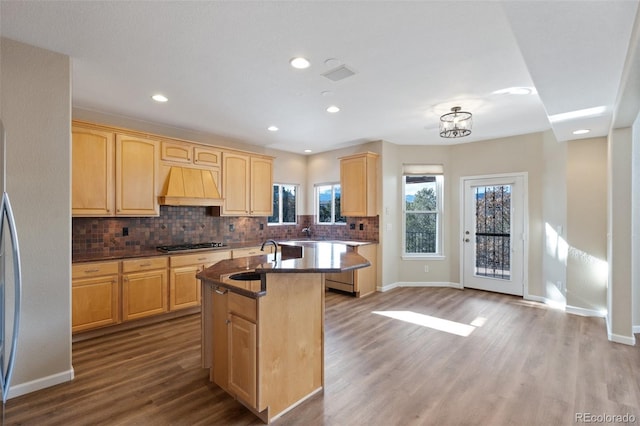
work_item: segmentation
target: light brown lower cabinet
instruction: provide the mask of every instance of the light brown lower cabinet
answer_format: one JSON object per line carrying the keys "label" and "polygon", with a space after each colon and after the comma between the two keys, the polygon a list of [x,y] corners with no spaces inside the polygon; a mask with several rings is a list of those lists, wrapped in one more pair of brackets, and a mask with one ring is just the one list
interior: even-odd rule
{"label": "light brown lower cabinet", "polygon": [[168,308],[167,257],[155,257],[151,258],[134,259],[122,261],[123,311],[123,321],[132,320],[167,312]]}
{"label": "light brown lower cabinet", "polygon": [[365,244],[367,245],[349,246],[347,249],[355,252],[366,258],[372,264],[368,267],[349,271],[334,273],[325,273],[325,287],[353,293],[357,297],[373,294],[377,288],[377,273],[376,268],[377,248],[377,244]]}
{"label": "light brown lower cabinet", "polygon": [[228,249],[223,251],[206,252],[184,255],[176,255],[170,257],[169,298],[169,310],[172,311],[201,305],[201,287],[196,275],[200,271],[220,261],[231,257],[231,253]]}
{"label": "light brown lower cabinet", "polygon": [[266,274],[266,295],[255,299],[235,293],[213,283],[203,283],[202,335],[203,366],[210,368],[210,379],[233,396],[260,418],[267,423],[278,417],[291,407],[321,390],[324,383],[324,348],[323,344],[324,310],[324,290],[322,274],[316,273],[284,274]]}
{"label": "light brown lower cabinet", "polygon": [[120,320],[120,296],[119,273],[119,261],[105,262],[85,263],[73,265],[72,270],[72,332],[78,332],[100,327],[118,324]]}
{"label": "light brown lower cabinet", "polygon": [[228,317],[229,321],[228,346],[228,379],[229,391],[248,403],[252,407],[260,409],[257,405],[256,356],[257,356],[256,349],[257,345],[256,338],[256,333],[257,327],[255,323],[247,320],[237,315],[230,313]]}

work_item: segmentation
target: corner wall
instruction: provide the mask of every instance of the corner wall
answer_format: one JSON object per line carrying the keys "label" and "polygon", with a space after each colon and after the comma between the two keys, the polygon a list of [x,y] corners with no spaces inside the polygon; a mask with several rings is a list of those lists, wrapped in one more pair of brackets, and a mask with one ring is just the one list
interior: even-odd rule
{"label": "corner wall", "polygon": [[616,342],[635,345],[635,338],[632,332],[632,285],[631,281],[632,261],[632,194],[631,190],[632,162],[632,135],[631,128],[612,129],[608,139],[608,198],[607,202],[608,210],[607,246],[608,274],[607,305],[607,323],[609,339]]}
{"label": "corner wall", "polygon": [[567,141],[566,204],[567,218],[566,235],[568,246],[566,276],[566,295],[567,311],[595,315],[602,315],[606,310],[607,270],[607,205],[607,142],[605,137]]}
{"label": "corner wall", "polygon": [[1,110],[7,137],[6,158],[7,191],[11,197],[20,244],[23,281],[22,313],[20,321],[19,342],[10,398],[73,379],[71,352],[71,241],[70,175],[71,70],[69,57],[3,38],[0,40]]}

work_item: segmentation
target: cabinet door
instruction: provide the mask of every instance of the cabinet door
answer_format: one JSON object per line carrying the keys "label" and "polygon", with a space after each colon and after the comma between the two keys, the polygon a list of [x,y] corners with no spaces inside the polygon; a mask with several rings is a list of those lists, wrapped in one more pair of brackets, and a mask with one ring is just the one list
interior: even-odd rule
{"label": "cabinet door", "polygon": [[161,157],[162,161],[166,161],[182,163],[192,163],[192,157],[191,155],[192,149],[191,145],[174,142],[163,141],[161,144]]}
{"label": "cabinet door", "polygon": [[376,195],[377,189],[377,161],[378,155],[374,153],[364,153],[342,158],[340,162],[341,184],[341,214],[344,216],[375,216],[377,213],[377,199]]}
{"label": "cabinet door", "polygon": [[130,320],[167,312],[168,308],[167,295],[167,270],[155,270],[143,272],[123,275],[123,320]]}
{"label": "cabinet door", "polygon": [[171,269],[169,301],[169,309],[171,311],[200,305],[201,289],[200,282],[195,276],[202,268],[196,265]]}
{"label": "cabinet door", "polygon": [[116,138],[116,215],[131,216],[159,216],[159,206],[157,201],[158,153],[158,141],[118,134]]}
{"label": "cabinet door", "polygon": [[366,188],[366,159],[362,157],[354,158],[341,160],[341,214],[347,216],[366,216],[367,195]]}
{"label": "cabinet door", "polygon": [[256,324],[235,315],[229,314],[228,348],[229,352],[228,367],[229,389],[231,393],[252,407],[256,407],[257,401],[256,397],[257,393],[256,370]]}
{"label": "cabinet door", "polygon": [[249,156],[240,154],[224,152],[223,155],[223,195],[224,201],[222,213],[226,215],[249,215],[249,199],[250,181],[250,163]]}
{"label": "cabinet door", "polygon": [[221,151],[215,149],[204,147],[199,146],[195,146],[193,149],[194,159],[193,163],[202,166],[214,167],[219,168],[222,163],[221,155]]}
{"label": "cabinet door", "polygon": [[114,207],[114,133],[88,129],[80,127],[73,127],[72,134],[72,216],[113,216],[115,212]]}
{"label": "cabinet door", "polygon": [[76,332],[83,331],[99,327],[117,324],[120,322],[119,313],[119,294],[118,275],[111,275],[101,277],[72,280],[72,332]]}
{"label": "cabinet door", "polygon": [[271,159],[256,157],[251,157],[250,163],[251,165],[251,205],[250,214],[254,216],[271,216],[273,212],[273,162]]}

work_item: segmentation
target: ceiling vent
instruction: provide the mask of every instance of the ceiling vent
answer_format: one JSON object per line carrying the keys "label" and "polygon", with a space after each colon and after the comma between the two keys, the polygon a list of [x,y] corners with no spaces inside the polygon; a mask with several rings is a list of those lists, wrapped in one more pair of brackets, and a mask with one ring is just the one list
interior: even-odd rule
{"label": "ceiling vent", "polygon": [[321,74],[325,77],[333,81],[337,81],[342,80],[355,74],[355,72],[343,65]]}

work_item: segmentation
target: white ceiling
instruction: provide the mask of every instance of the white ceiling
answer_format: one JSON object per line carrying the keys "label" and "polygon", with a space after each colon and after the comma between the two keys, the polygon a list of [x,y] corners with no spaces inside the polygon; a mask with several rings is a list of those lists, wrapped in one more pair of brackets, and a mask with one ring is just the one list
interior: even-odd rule
{"label": "white ceiling", "polygon": [[[227,137],[270,148],[302,153],[305,148],[318,152],[379,139],[398,144],[417,145],[470,142],[553,129],[558,140],[577,139],[571,132],[581,127],[593,130],[586,137],[607,135],[620,94],[621,81],[638,9],[638,0],[510,1],[141,1],[0,1],[0,28],[2,36],[71,56],[73,65],[73,106]],[[438,137],[438,117],[457,105],[474,114],[473,134],[454,140]],[[550,124],[550,115],[605,105],[606,111],[599,116]],[[357,73],[336,83],[320,75],[343,63]],[[492,93],[508,87],[533,87],[538,94],[519,96]],[[311,68],[295,71],[287,62],[296,55],[310,59]],[[155,103],[149,96],[159,92],[170,98],[166,104]],[[342,109],[338,114],[327,114],[325,108],[333,103]],[[279,126],[279,132],[266,131],[269,125]]]}

